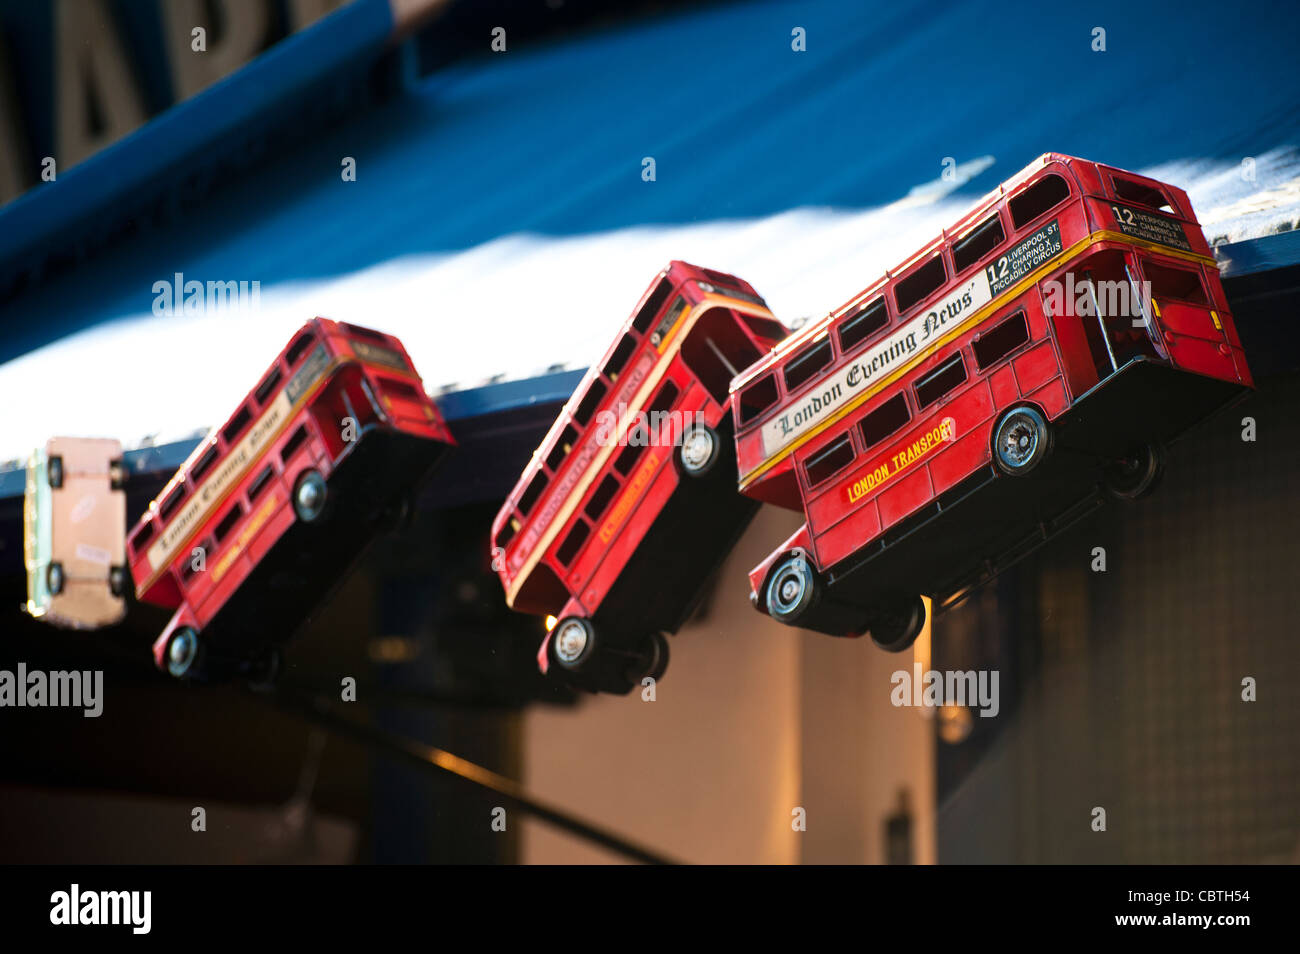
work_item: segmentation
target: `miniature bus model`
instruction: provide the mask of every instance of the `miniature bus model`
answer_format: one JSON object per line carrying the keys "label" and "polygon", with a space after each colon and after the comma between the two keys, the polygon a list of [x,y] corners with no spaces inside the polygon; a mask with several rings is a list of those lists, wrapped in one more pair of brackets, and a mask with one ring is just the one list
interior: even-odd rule
{"label": "miniature bus model", "polygon": [[111,439],[55,437],[33,452],[27,464],[24,504],[24,553],[28,582],[27,613],[63,628],[93,629],[118,623],[124,616],[127,579],[125,555],[126,507],[121,444]]}
{"label": "miniature bus model", "polygon": [[665,634],[676,632],[697,603],[711,574],[757,510],[757,503],[737,494],[728,402],[730,380],[788,334],[749,284],[733,276],[675,261],[653,281],[603,357],[588,372],[539,447],[492,524],[492,560],[512,609],[551,617],[552,627],[542,643],[537,659],[542,672],[559,671],[569,683],[582,690],[626,693],[647,675],[661,676],[668,661]]}
{"label": "miniature bus model", "polygon": [[826,318],[810,324],[740,375],[733,384],[740,491],[804,513],[806,524],[750,574],[751,599],[758,609],[783,622],[833,635],[870,634],[878,645],[895,651],[908,647],[925,624],[924,594],[941,610],[1109,497],[1134,499],[1151,491],[1163,470],[1164,445],[1253,385],[1213,258],[1184,191],[1158,181],[1064,155],[1046,154],[980,201],[959,223]]}
{"label": "miniature bus model", "polygon": [[454,443],[398,338],[350,324],[318,318],[304,325],[225,424],[214,430],[192,453],[127,537],[127,549],[138,598],[176,611],[154,645],[155,663],[177,677],[211,682],[243,674],[258,682],[273,679],[282,644],[345,575],[349,566],[380,530],[398,523],[413,504],[410,491]]}

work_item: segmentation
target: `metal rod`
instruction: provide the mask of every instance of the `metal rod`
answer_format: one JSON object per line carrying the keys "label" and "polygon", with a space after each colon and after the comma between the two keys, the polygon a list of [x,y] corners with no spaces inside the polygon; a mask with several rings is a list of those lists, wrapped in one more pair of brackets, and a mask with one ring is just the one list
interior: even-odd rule
{"label": "metal rod", "polygon": [[508,805],[633,860],[649,864],[672,864],[676,862],[596,825],[577,818],[558,808],[532,796],[517,782],[438,748],[340,715],[319,697],[301,695],[290,690],[281,689],[268,696],[276,703],[341,736],[349,737],[385,754],[433,772],[445,772],[499,795]]}
{"label": "metal rod", "polygon": [[1097,318],[1103,341],[1113,372],[1117,371],[1118,367],[1105,324],[1105,317],[1102,313],[1095,289],[1095,285],[1091,272],[1085,272],[1085,277],[1093,307]]}

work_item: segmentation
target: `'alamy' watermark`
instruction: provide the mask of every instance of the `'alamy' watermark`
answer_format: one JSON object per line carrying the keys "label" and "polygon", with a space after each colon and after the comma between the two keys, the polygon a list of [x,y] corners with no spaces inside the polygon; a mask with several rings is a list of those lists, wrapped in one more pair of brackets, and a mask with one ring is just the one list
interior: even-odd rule
{"label": "'alamy' watermark", "polygon": [[938,708],[947,704],[979,708],[981,717],[995,717],[1000,710],[999,691],[999,674],[998,670],[962,671],[922,671],[921,663],[915,663],[912,673],[901,669],[891,675],[891,703],[897,707],[909,706]]}
{"label": "'alamy' watermark", "polygon": [[154,297],[152,309],[155,316],[197,315],[205,312],[228,311],[256,311],[260,306],[260,281],[211,281],[186,280],[182,272],[176,272],[172,280],[158,280],[152,286]]}
{"label": "'alamy' watermark", "polygon": [[82,708],[86,718],[98,718],[103,712],[103,671],[52,671],[28,670],[25,663],[19,662],[16,671],[0,670],[0,707],[55,707]]}
{"label": "'alamy' watermark", "polygon": [[1072,317],[1095,317],[1099,315],[1104,318],[1124,317],[1131,318],[1133,327],[1146,327],[1151,313],[1152,293],[1150,282],[1117,281],[1084,279],[1077,282],[1073,272],[1065,272],[1063,281],[1052,279],[1044,280],[1041,285],[1047,306],[1052,315]]}
{"label": "'alamy' watermark", "polygon": [[[674,446],[679,435],[694,427],[707,427],[704,413],[697,411],[650,411],[638,410],[630,414],[626,404],[621,404],[616,407],[599,412],[596,416],[596,441],[601,446],[617,445],[639,447]],[[619,422],[627,419],[627,429],[620,431]]]}
{"label": "'alamy' watermark", "polygon": [[134,934],[149,934],[151,929],[151,891],[82,891],[77,883],[73,883],[68,891],[57,891],[51,894],[50,924],[59,926],[100,925],[130,925]]}

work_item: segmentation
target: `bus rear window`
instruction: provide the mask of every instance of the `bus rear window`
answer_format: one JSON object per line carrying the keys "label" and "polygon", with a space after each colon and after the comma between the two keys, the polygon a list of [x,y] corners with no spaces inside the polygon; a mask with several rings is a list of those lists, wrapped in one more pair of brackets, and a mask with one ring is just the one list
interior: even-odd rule
{"label": "bus rear window", "polygon": [[912,308],[941,287],[946,279],[946,275],[942,257],[937,255],[896,283],[895,290],[895,298],[897,310],[900,315]]}
{"label": "bus rear window", "polygon": [[1152,296],[1158,301],[1164,299],[1171,299],[1209,307],[1205,289],[1198,273],[1190,270],[1162,265],[1148,260],[1143,262],[1142,268],[1145,276],[1150,284]]}
{"label": "bus rear window", "polygon": [[1141,205],[1170,214],[1174,214],[1175,210],[1162,191],[1152,186],[1115,176],[1111,178],[1115,196],[1121,200]]}
{"label": "bus rear window", "polygon": [[701,269],[708,278],[715,283],[738,289],[742,288],[740,280],[731,275],[706,268]]}
{"label": "bus rear window", "polygon": [[901,429],[909,422],[910,416],[904,395],[899,393],[871,412],[865,415],[859,425],[864,447],[869,448],[887,438]]}
{"label": "bus rear window", "polygon": [[792,392],[796,390],[815,376],[829,364],[832,358],[832,349],[829,337],[806,348],[789,362],[784,372],[787,391]]}
{"label": "bus rear window", "polygon": [[787,332],[784,326],[776,320],[746,314],[741,318],[754,334],[769,341],[780,341],[786,336]]}
{"label": "bus rear window", "polygon": [[1014,229],[1020,229],[1064,200],[1069,197],[1069,187],[1064,178],[1055,174],[1047,174],[1014,197],[1008,202]]}
{"label": "bus rear window", "polygon": [[919,408],[923,408],[934,403],[963,383],[967,378],[961,354],[957,353],[934,371],[917,381],[915,388]]}
{"label": "bus rear window", "polygon": [[995,214],[964,237],[958,240],[953,247],[954,271],[960,273],[976,263],[1003,242],[1005,234],[999,217]]}
{"label": "bus rear window", "polygon": [[978,369],[982,371],[998,361],[1029,340],[1029,335],[1024,312],[1017,312],[974,341],[972,347]]}
{"label": "bus rear window", "polygon": [[842,322],[838,331],[842,353],[846,353],[888,324],[888,317],[884,299],[881,297]]}
{"label": "bus rear window", "polygon": [[379,379],[382,390],[393,396],[406,400],[419,403],[423,396],[420,390],[408,381],[382,375]]}
{"label": "bus rear window", "polygon": [[744,388],[738,395],[740,412],[739,419],[742,425],[747,423],[773,406],[778,401],[778,392],[774,376],[769,374]]}
{"label": "bus rear window", "polygon": [[810,486],[815,486],[828,479],[852,462],[855,456],[850,436],[847,434],[808,460],[806,467],[807,478]]}

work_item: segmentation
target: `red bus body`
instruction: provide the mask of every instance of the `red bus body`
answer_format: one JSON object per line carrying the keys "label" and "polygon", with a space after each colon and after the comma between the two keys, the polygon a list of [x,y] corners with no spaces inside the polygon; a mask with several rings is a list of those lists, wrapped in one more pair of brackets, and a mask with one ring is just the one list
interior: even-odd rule
{"label": "red bus body", "polygon": [[[884,632],[924,593],[945,607],[1084,513],[1104,497],[1144,493],[1158,474],[1161,446],[1253,385],[1212,254],[1182,189],[1081,159],[1048,153],[990,194],[949,230],[827,317],[802,329],[733,381],[739,485],[743,494],[805,513],[806,524],[749,575],[754,605],[784,621],[836,635],[859,635],[877,620]],[[803,583],[786,572],[801,558],[811,570],[815,592],[795,619],[783,618]],[[995,437],[1009,442],[1005,456],[995,448]],[[770,588],[779,575],[785,589]]]}
{"label": "red bus body", "polygon": [[[127,536],[127,556],[139,599],[176,611],[154,645],[156,664],[178,676],[212,681],[260,666],[324,598],[384,523],[411,503],[410,489],[454,443],[400,341],[390,335],[318,317],[304,325],[227,422],[202,441]],[[177,647],[179,660],[167,655],[176,640],[198,642]]]}
{"label": "red bus body", "polygon": [[[788,333],[749,285],[735,277],[675,261],[654,280],[604,356],[588,372],[539,447],[492,524],[492,561],[514,610],[557,618],[558,624],[543,641],[538,658],[543,673],[558,664],[573,685],[594,691],[627,692],[645,673],[661,672],[666,662],[663,632],[675,632],[695,605],[710,574],[756,511],[758,504],[736,494],[728,408],[730,379]],[[586,651],[579,660],[556,650],[552,636],[572,626],[585,626]],[[689,451],[683,452],[683,434],[689,435]]]}

